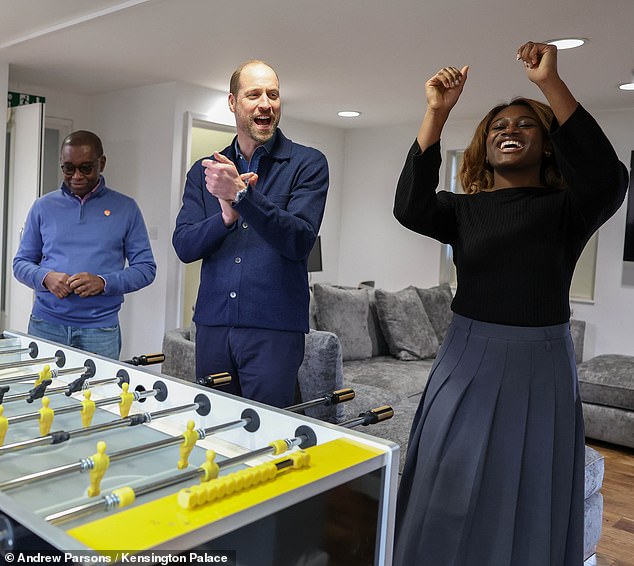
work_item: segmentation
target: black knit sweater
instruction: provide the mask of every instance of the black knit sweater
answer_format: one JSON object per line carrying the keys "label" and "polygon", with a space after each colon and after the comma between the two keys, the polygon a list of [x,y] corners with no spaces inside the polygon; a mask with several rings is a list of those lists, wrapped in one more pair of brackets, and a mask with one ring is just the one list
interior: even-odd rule
{"label": "black knit sweater", "polygon": [[540,326],[564,323],[570,318],[569,289],[575,265],[588,239],[622,204],[627,188],[627,171],[595,120],[580,106],[562,126],[552,125],[551,138],[558,164],[569,186],[565,189],[530,187],[510,188],[470,195],[456,194],[445,191],[436,192],[441,161],[440,141],[422,153],[416,141],[412,146],[399,179],[395,198],[394,215],[401,224],[414,231],[451,245],[457,270],[458,285],[452,308],[458,314],[481,321],[520,326]]}

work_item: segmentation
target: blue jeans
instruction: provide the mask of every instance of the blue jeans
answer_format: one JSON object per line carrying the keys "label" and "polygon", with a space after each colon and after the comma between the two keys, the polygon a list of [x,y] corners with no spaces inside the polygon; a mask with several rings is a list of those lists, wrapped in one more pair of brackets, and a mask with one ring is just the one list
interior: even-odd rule
{"label": "blue jeans", "polygon": [[109,358],[119,359],[121,347],[121,334],[119,324],[110,327],[100,328],[83,328],[48,322],[40,318],[31,315],[28,328],[28,334],[30,335],[73,347]]}

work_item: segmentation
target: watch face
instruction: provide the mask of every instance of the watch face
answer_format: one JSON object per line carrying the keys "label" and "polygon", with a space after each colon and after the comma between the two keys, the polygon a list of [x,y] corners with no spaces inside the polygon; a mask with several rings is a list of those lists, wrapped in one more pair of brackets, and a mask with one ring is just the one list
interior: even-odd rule
{"label": "watch face", "polygon": [[247,188],[245,188],[237,192],[234,202],[234,204],[238,203],[245,196],[247,192]]}

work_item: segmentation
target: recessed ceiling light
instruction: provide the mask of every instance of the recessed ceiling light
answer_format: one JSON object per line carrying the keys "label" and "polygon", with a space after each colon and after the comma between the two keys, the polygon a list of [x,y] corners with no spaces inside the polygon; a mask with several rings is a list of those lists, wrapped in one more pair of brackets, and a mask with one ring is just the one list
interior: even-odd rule
{"label": "recessed ceiling light", "polygon": [[618,86],[622,90],[630,91],[634,91],[634,82],[627,82],[629,83],[624,83]]}
{"label": "recessed ceiling light", "polygon": [[589,40],[582,38],[562,38],[548,41],[547,43],[556,46],[560,50],[570,49],[574,48],[579,47]]}
{"label": "recessed ceiling light", "polygon": [[338,116],[347,118],[356,117],[360,116],[362,112],[356,111],[340,111],[339,113],[338,111]]}

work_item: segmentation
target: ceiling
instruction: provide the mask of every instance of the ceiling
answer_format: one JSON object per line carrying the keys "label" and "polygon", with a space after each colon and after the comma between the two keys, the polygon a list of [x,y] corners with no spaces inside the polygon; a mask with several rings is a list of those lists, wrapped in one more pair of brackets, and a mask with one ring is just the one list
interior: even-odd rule
{"label": "ceiling", "polygon": [[[279,72],[285,116],[346,128],[418,122],[424,109],[424,81],[442,66],[471,66],[469,81],[453,116],[460,118],[479,117],[495,104],[516,95],[539,97],[539,90],[525,79],[521,64],[514,59],[517,46],[527,40],[543,41],[559,37],[581,36],[591,40],[584,47],[559,53],[560,72],[580,101],[592,109],[634,108],[634,92],[620,91],[617,85],[631,80],[634,66],[634,0],[505,0],[287,0],[226,2],[207,0],[0,0],[0,58],[10,63],[10,83],[32,85],[88,95],[166,81],[181,81],[227,91],[229,75],[240,62],[254,57],[266,60]],[[361,110],[360,119],[338,118],[337,110]]]}

